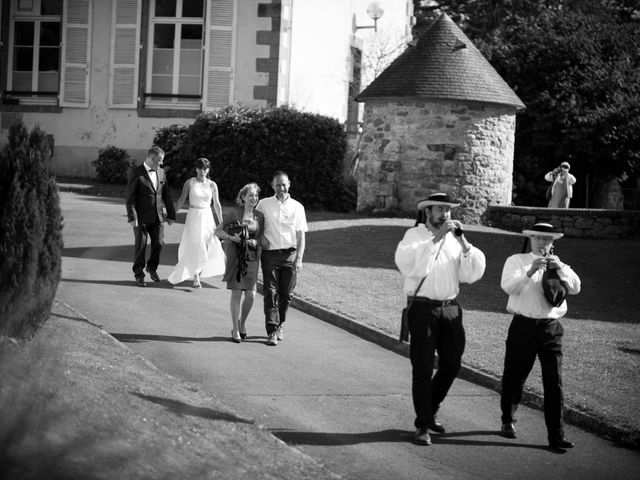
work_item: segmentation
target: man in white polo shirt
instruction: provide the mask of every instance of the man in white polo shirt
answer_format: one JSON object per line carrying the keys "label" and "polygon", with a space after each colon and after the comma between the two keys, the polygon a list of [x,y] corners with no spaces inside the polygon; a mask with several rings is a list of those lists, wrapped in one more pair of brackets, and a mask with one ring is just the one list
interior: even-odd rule
{"label": "man in white polo shirt", "polygon": [[264,214],[264,233],[262,237],[262,248],[261,261],[262,267],[265,320],[268,339],[267,344],[274,346],[283,338],[283,326],[296,282],[298,273],[302,266],[302,260],[305,248],[305,232],[308,230],[304,206],[289,195],[290,181],[288,175],[283,171],[277,171],[273,176],[272,185],[275,195],[261,200],[256,209]]}

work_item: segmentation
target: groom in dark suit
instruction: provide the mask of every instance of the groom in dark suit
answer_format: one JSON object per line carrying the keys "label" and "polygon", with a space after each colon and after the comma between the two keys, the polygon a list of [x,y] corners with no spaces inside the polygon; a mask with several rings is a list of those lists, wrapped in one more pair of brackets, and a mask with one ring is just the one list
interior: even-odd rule
{"label": "groom in dark suit", "polygon": [[135,241],[134,261],[132,269],[134,273],[136,286],[145,287],[144,275],[147,239],[147,235],[150,239],[151,249],[149,258],[146,262],[146,270],[153,281],[160,282],[157,269],[164,240],[164,232],[163,225],[165,218],[162,207],[166,208],[166,219],[169,226],[176,218],[175,209],[161,164],[164,157],[164,152],[161,148],[154,146],[148,150],[144,163],[133,169],[130,173],[126,194],[126,207],[129,224],[133,226]]}

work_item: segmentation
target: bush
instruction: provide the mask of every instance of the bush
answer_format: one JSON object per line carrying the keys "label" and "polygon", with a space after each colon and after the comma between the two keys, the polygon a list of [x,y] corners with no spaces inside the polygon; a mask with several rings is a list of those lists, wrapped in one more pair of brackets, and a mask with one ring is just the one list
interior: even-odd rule
{"label": "bush", "polygon": [[190,177],[189,173],[193,171],[193,165],[189,165],[188,162],[182,162],[181,157],[185,143],[189,127],[185,125],[176,124],[160,129],[157,133],[154,140],[154,144],[159,146],[164,150],[165,154],[163,164],[167,177],[167,181],[172,185],[176,186],[181,185],[183,179]]}
{"label": "bush", "polygon": [[[188,128],[173,126],[159,131],[154,140],[155,144],[172,151],[171,160],[165,159],[165,164],[170,168],[168,177],[173,186],[180,188],[184,181],[195,174],[195,159],[206,156],[211,162],[211,177],[218,183],[221,199],[232,202],[241,186],[254,180],[262,187],[264,197],[273,193],[270,186],[273,173],[278,169],[288,172],[292,185],[290,194],[309,208],[322,208],[334,211],[347,211],[355,208],[354,184],[343,177],[344,161],[347,146],[345,130],[337,120],[320,115],[300,112],[290,107],[276,107],[252,108],[241,106],[231,106],[219,111],[201,114]],[[171,143],[167,140],[176,137]]]}
{"label": "bush", "polygon": [[91,162],[91,165],[95,167],[98,180],[104,183],[121,184],[126,184],[129,170],[133,166],[129,155],[126,150],[111,145],[99,150],[99,154],[97,159]]}
{"label": "bush", "polygon": [[8,144],[0,151],[0,336],[28,338],[47,320],[61,275],[62,233],[62,219],[56,182],[49,169],[50,149],[43,132],[37,127],[29,133],[22,122],[18,121],[10,127]]}

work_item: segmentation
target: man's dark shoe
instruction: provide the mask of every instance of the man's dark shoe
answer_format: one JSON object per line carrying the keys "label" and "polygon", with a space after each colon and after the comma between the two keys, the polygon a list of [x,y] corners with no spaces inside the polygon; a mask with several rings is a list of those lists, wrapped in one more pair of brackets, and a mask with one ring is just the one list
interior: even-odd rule
{"label": "man's dark shoe", "polygon": [[559,450],[563,450],[574,447],[574,442],[569,441],[564,437],[560,437],[552,440],[549,440],[549,446],[552,450],[556,451]]}
{"label": "man's dark shoe", "polygon": [[501,435],[506,438],[516,439],[516,432],[515,427],[513,423],[503,423],[501,429]]}
{"label": "man's dark shoe", "polygon": [[140,287],[146,287],[146,284],[143,277],[136,277],[135,280],[135,284]]}
{"label": "man's dark shoe", "polygon": [[414,442],[419,445],[431,445],[431,439],[429,434],[427,430],[427,428],[418,428],[415,433],[414,436]]}
{"label": "man's dark shoe", "polygon": [[151,279],[155,282],[160,282],[161,280],[159,276],[155,270],[153,271],[152,271],[148,269],[146,271],[148,272]]}
{"label": "man's dark shoe", "polygon": [[428,429],[436,433],[440,434],[444,434],[446,430],[444,426],[438,421],[437,416],[434,416],[428,426]]}

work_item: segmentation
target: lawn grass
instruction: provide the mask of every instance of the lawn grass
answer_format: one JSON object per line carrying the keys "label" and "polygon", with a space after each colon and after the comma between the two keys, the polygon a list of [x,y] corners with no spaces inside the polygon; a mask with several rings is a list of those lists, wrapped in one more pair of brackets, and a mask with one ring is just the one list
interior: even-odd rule
{"label": "lawn grass", "polygon": [[[564,384],[567,404],[635,432],[640,439],[640,383],[637,379],[640,367],[640,292],[636,283],[640,277],[640,239],[598,240],[563,238],[555,243],[556,253],[578,273],[582,281],[582,293],[569,298],[568,314],[562,321],[565,329],[564,344]],[[296,288],[297,296],[392,336],[398,336],[400,312],[405,302],[402,292],[402,278],[394,264],[394,252],[405,231],[414,224],[413,219],[368,217],[351,214],[308,211],[309,228],[303,271]],[[501,376],[506,336],[511,317],[506,311],[507,295],[498,287],[505,258],[522,250],[523,237],[517,234],[481,226],[466,226],[468,239],[485,253],[488,267],[482,279],[474,284],[462,286],[460,300],[463,306],[467,340],[463,363],[497,378]],[[88,183],[80,179],[66,180],[65,188],[92,195],[123,196],[124,186],[103,186],[96,182]],[[542,392],[539,367],[537,363],[527,382],[527,388],[538,393]],[[496,423],[499,423],[499,409],[496,405]]]}

